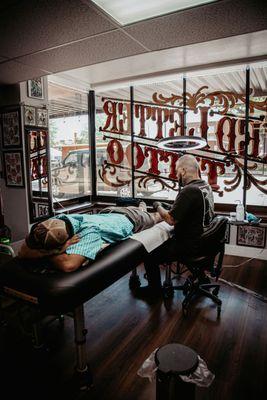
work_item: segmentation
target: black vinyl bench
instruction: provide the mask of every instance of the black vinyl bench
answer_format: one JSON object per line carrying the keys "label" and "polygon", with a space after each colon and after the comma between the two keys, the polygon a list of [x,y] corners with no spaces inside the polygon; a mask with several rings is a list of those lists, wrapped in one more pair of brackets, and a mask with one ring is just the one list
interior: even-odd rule
{"label": "black vinyl bench", "polygon": [[[76,348],[76,370],[81,382],[81,389],[90,386],[92,380],[87,363],[86,354],[86,333],[84,315],[84,303],[85,303],[132,270],[133,280],[137,277],[135,268],[143,261],[144,257],[147,252],[141,242],[131,239],[126,240],[109,246],[100,252],[95,260],[74,272],[68,273],[54,270],[45,265],[37,265],[37,261],[22,260],[15,257],[6,263],[0,266],[0,290],[2,294],[17,298],[29,303],[38,310],[40,317],[72,313],[74,318],[74,332]],[[43,264],[44,260],[39,261]]]}

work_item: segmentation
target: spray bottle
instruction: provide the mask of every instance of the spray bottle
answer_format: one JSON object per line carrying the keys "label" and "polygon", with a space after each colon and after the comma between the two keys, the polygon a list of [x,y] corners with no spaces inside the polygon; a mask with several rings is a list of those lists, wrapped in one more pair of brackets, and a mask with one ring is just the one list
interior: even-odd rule
{"label": "spray bottle", "polygon": [[236,221],[244,221],[245,215],[244,211],[244,207],[240,200],[236,200],[236,202],[238,202],[237,206],[236,207]]}

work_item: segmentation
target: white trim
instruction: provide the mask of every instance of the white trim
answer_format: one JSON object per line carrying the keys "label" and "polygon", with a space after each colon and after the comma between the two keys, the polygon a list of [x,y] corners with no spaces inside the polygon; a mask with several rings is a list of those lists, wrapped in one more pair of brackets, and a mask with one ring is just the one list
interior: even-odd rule
{"label": "white trim", "polygon": [[227,255],[231,255],[235,256],[252,258],[259,259],[267,261],[267,249],[262,249],[251,247],[232,245],[226,244],[225,249],[225,254]]}

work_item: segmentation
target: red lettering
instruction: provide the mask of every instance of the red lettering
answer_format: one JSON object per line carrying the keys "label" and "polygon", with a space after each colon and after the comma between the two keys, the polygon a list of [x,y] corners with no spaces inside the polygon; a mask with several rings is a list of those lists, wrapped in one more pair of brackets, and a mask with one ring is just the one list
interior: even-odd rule
{"label": "red lettering", "polygon": [[[131,113],[130,104],[128,103],[118,103],[118,113],[123,117],[121,118],[123,119],[119,118],[119,132],[124,133],[131,133],[130,118],[130,111]],[[126,126],[124,129],[124,125],[126,122]]]}
{"label": "red lettering", "polygon": [[[202,158],[200,162],[200,167],[201,171],[207,171],[208,178],[208,182],[212,188],[213,189],[217,191],[220,187],[217,182],[218,175],[218,171],[220,175],[225,173],[225,167],[224,163],[218,161],[210,160],[209,160]],[[208,167],[208,172],[207,170]]]}
{"label": "red lettering", "polygon": [[148,170],[149,173],[152,173],[159,176],[160,172],[158,168],[158,164],[159,162],[158,157],[160,150],[158,150],[158,149],[145,146],[145,150],[144,153],[145,157],[149,158],[149,164],[150,166]]}
{"label": "red lettering", "polygon": [[121,143],[116,139],[112,139],[109,143],[107,147],[107,152],[109,156],[110,160],[110,162],[115,164],[117,165],[122,163],[124,156],[123,148]]}
{"label": "red lettering", "polygon": [[[259,129],[261,124],[262,123],[258,122],[249,121],[249,125],[250,125],[252,131],[252,135],[249,135],[248,141],[248,145],[251,141],[251,151],[250,153],[248,148],[248,156],[258,157],[259,153],[259,145],[260,141],[259,136]],[[238,154],[243,155],[244,155],[245,151],[245,133],[246,121],[244,120],[239,120],[238,129],[238,134],[244,136],[244,140],[240,140],[239,144],[238,145]]]}
{"label": "red lettering", "polygon": [[[216,132],[217,138],[217,142],[219,149],[223,152],[234,152],[235,150],[235,137],[236,139],[235,127],[238,120],[236,118],[224,117],[219,120],[217,128],[217,134]],[[228,131],[226,137],[228,137],[228,147],[226,148],[225,149],[223,141],[225,133],[224,130],[225,123],[229,124],[228,125]]]}
{"label": "red lettering", "polygon": [[[134,168],[137,169],[141,168],[144,162],[145,158],[143,151],[141,147],[138,143],[134,143]],[[128,145],[126,149],[126,155],[129,165],[133,164],[131,162],[132,155],[131,150],[131,145]]]}
{"label": "red lettering", "polygon": [[[113,131],[117,131],[117,111],[116,113],[117,106],[117,102],[113,102],[109,100],[105,102],[103,106],[103,109],[106,115],[108,116],[106,121],[105,126],[100,128],[100,131],[104,130],[108,130],[112,121],[112,125],[110,129],[109,130]],[[111,107],[111,112],[110,110]]]}

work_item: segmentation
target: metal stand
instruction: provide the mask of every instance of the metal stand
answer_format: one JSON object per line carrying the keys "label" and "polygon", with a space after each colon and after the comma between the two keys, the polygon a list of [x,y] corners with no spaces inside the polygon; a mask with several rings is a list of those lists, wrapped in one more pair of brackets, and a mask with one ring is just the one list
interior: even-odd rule
{"label": "metal stand", "polygon": [[131,276],[130,274],[129,285],[130,289],[133,290],[139,288],[141,286],[141,282],[139,276],[137,272],[137,268],[134,268],[132,271]]}
{"label": "metal stand", "polygon": [[92,384],[92,375],[87,364],[86,351],[86,338],[87,330],[85,329],[84,310],[83,305],[77,307],[74,311],[74,327],[76,350],[76,374],[79,384],[80,390],[87,390]]}
{"label": "metal stand", "polygon": [[184,288],[184,284],[182,285],[174,286],[172,281],[171,272],[171,264],[165,264],[165,279],[163,283],[163,293],[165,298],[168,298],[173,296],[174,292],[174,290],[183,290]]}

